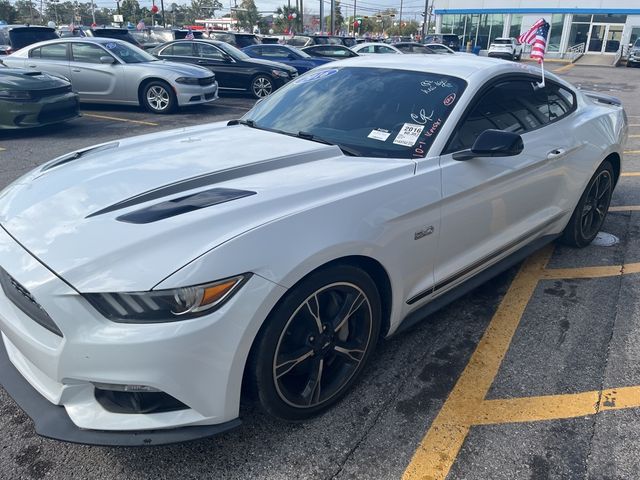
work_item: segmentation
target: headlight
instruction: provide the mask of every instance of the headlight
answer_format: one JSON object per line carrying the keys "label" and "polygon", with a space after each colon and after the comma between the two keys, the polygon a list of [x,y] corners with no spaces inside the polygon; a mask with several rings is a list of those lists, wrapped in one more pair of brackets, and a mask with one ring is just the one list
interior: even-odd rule
{"label": "headlight", "polygon": [[9,90],[0,90],[0,99],[17,100],[27,100],[31,99],[30,91],[23,91],[17,90],[19,91]]}
{"label": "headlight", "polygon": [[285,78],[289,77],[289,76],[288,72],[281,70],[275,70],[275,69],[271,71],[272,74],[277,77],[281,77]]}
{"label": "headlight", "polygon": [[199,84],[199,80],[198,78],[190,77],[180,77],[175,80],[178,83],[192,85],[197,85]]}
{"label": "headlight", "polygon": [[112,321],[122,323],[155,323],[168,322],[189,319],[208,314],[219,308],[234,295],[249,278],[251,274],[244,274],[211,283],[175,289],[143,292],[111,293],[91,293],[83,295],[99,312]]}

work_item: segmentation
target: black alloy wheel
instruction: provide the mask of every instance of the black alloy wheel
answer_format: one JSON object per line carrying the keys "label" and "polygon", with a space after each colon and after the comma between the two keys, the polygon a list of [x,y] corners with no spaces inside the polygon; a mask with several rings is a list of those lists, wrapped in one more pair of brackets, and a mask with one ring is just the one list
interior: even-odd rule
{"label": "black alloy wheel", "polygon": [[253,383],[261,406],[271,415],[288,420],[301,420],[319,413],[337,401],[353,384],[369,358],[378,340],[381,314],[379,295],[371,278],[363,270],[348,266],[337,266],[311,275],[298,284],[276,308],[261,331],[251,360]]}
{"label": "black alloy wheel", "polygon": [[614,175],[613,168],[610,162],[605,160],[600,166],[590,180],[570,220],[561,237],[561,241],[566,244],[577,247],[584,247],[590,244],[599,232],[604,222],[610,203],[614,186]]}

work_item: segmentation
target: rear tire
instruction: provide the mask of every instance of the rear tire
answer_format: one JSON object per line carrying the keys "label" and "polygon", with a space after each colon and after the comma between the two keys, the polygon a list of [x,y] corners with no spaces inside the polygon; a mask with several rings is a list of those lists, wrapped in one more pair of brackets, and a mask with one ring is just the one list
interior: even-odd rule
{"label": "rear tire", "polygon": [[590,244],[596,236],[603,224],[610,204],[614,183],[614,172],[612,164],[606,159],[601,164],[590,180],[578,203],[568,224],[559,240],[566,245],[582,248]]}
{"label": "rear tire", "polygon": [[381,318],[380,296],[373,281],[362,269],[342,265],[320,270],[311,274],[293,287],[270,314],[258,335],[250,356],[247,386],[257,399],[261,407],[271,416],[290,421],[304,420],[324,411],[336,402],[353,386],[376,346],[380,332]]}

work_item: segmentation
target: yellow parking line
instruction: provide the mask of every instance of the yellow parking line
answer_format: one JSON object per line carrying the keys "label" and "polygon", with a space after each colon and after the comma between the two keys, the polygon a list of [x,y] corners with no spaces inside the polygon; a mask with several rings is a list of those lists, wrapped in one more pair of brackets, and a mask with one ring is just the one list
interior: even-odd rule
{"label": "yellow parking line", "polygon": [[113,120],[118,121],[137,124],[152,126],[157,126],[160,124],[151,122],[136,120],[128,119],[117,117],[102,115],[87,113],[83,113],[83,116],[101,119]]}
{"label": "yellow parking line", "polygon": [[633,206],[610,206],[608,210],[608,211],[613,212],[619,212],[636,211],[640,211],[640,205],[635,205]]}
{"label": "yellow parking line", "polygon": [[625,153],[623,154],[632,155],[636,155],[640,154],[640,150],[628,150],[623,152]]}
{"label": "yellow parking line", "polygon": [[6,149],[2,147],[0,147],[0,152],[3,151],[7,150]]}
{"label": "yellow parking line", "polygon": [[611,389],[571,394],[521,398],[490,400],[484,401],[478,412],[475,424],[481,425],[552,420],[580,417],[596,414],[603,411],[640,407],[640,386]]}
{"label": "yellow parking line", "polygon": [[627,137],[632,138],[640,138],[640,135],[630,135]]}
{"label": "yellow parking line", "polygon": [[550,279],[566,279],[589,278],[598,278],[616,276],[628,274],[640,273],[640,263],[630,263],[616,266],[605,266],[585,267],[558,269],[545,269],[542,273],[541,280]]}
{"label": "yellow parking line", "polygon": [[623,172],[621,175],[621,177],[633,177],[640,176],[640,172]]}
{"label": "yellow parking line", "polygon": [[524,263],[503,299],[471,358],[443,406],[420,444],[403,476],[403,480],[424,479],[445,479],[453,464],[475,418],[476,409],[483,401],[496,375],[527,305],[535,290],[539,278],[553,251],[552,247],[547,247],[530,258]]}
{"label": "yellow parking line", "polygon": [[574,65],[576,64],[569,64],[554,70],[555,73],[561,73],[569,70],[576,66]]}

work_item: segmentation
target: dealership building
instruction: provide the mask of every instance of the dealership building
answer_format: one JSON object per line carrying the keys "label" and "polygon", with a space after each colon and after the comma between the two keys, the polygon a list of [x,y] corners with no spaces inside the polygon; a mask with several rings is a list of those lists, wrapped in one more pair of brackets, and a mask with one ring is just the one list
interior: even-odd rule
{"label": "dealership building", "polygon": [[435,16],[437,33],[459,35],[462,46],[478,46],[486,50],[492,40],[498,37],[516,37],[541,18],[545,18],[551,27],[548,38],[547,56],[561,58],[580,50],[590,54],[613,55],[640,36],[640,1],[636,0],[551,0],[433,0],[433,12]]}

